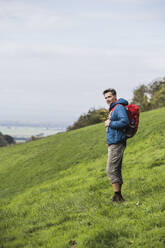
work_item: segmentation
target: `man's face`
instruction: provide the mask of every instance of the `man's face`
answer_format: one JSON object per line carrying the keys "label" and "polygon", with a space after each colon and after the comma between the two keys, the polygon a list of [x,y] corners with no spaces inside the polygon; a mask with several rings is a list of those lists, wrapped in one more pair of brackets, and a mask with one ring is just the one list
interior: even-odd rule
{"label": "man's face", "polygon": [[115,101],[116,100],[116,96],[115,96],[110,92],[106,93],[105,92],[104,98],[105,96],[106,103],[109,105]]}

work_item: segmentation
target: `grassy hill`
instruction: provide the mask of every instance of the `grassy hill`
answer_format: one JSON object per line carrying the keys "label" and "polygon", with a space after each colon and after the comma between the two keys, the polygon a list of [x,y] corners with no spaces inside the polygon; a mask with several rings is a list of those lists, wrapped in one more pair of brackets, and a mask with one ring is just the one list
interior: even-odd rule
{"label": "grassy hill", "polygon": [[48,248],[137,248],[161,248],[165,247],[165,164],[165,108],[141,113],[140,126],[137,135],[128,141],[123,163],[123,195],[126,201],[120,204],[115,204],[111,202],[113,192],[106,173],[107,150],[105,134],[105,129],[103,123],[73,131],[59,134],[24,144],[16,145],[10,147],[0,148],[0,248],[37,248],[41,247]]}

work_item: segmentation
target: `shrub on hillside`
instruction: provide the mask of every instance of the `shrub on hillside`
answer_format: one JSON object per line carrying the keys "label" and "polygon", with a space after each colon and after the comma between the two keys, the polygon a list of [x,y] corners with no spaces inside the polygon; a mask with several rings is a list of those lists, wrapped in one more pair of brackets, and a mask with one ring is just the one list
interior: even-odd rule
{"label": "shrub on hillside", "polygon": [[9,135],[3,135],[0,131],[0,147],[9,145],[14,144],[15,144],[15,141],[13,137]]}
{"label": "shrub on hillside", "polygon": [[141,111],[145,111],[154,109],[165,106],[165,78],[158,80],[156,80],[146,85],[143,84],[138,87],[134,90],[133,95],[132,103],[135,104],[139,105]]}
{"label": "shrub on hillside", "polygon": [[102,122],[106,120],[108,115],[108,111],[107,110],[103,108],[99,109],[92,108],[87,112],[89,113],[81,115],[77,121],[73,123],[73,125],[67,127],[67,131],[70,131],[71,130],[80,128],[94,124]]}
{"label": "shrub on hillside", "polygon": [[2,147],[3,146],[7,146],[8,144],[8,143],[2,133],[0,133],[0,146]]}
{"label": "shrub on hillside", "polygon": [[40,139],[40,137],[32,135],[28,140],[27,142],[34,141]]}
{"label": "shrub on hillside", "polygon": [[5,140],[9,143],[7,144],[15,144],[16,143],[13,137],[9,135],[4,135]]}

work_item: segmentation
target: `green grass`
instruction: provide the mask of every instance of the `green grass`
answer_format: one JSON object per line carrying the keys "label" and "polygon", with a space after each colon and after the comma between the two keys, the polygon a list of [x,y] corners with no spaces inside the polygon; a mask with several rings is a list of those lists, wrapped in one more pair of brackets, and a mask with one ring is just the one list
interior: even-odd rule
{"label": "green grass", "polygon": [[113,192],[106,173],[107,152],[105,132],[103,123],[73,131],[59,134],[24,144],[7,147],[0,149],[0,248],[7,248],[37,248],[41,247],[48,248],[137,248],[165,248],[165,199],[164,195],[165,189],[165,119],[165,107],[141,114],[139,130],[136,136],[128,141],[123,163],[123,195],[126,201],[120,204],[113,204],[111,200]]}

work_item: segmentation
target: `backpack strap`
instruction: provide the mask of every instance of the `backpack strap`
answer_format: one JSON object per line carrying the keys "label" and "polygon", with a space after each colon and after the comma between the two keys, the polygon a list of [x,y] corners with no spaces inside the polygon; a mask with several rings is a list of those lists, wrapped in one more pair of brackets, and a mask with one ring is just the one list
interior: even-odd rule
{"label": "backpack strap", "polygon": [[111,109],[113,110],[109,111],[109,119],[111,119],[112,114],[114,110],[117,105],[123,105],[121,104],[117,104]]}

